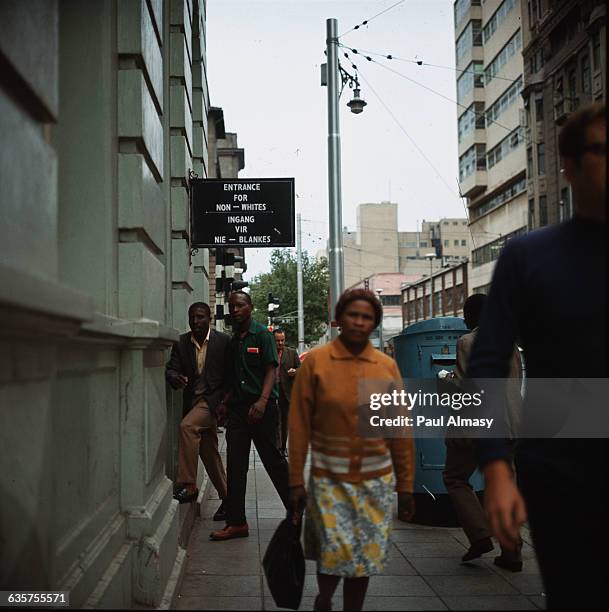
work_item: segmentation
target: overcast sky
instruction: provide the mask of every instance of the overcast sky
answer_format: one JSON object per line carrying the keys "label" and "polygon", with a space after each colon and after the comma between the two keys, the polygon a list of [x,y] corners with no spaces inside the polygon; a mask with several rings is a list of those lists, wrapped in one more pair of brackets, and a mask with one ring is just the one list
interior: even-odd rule
{"label": "overcast sky", "polygon": [[[338,18],[339,35],[395,4],[397,0],[208,0],[207,41],[208,74],[211,105],[223,107],[226,130],[237,133],[239,146],[245,148],[245,167],[240,177],[295,177],[297,206],[303,217],[303,248],[313,254],[325,246],[328,234],[327,150],[327,87],[320,87],[320,64],[324,62],[326,18]],[[423,219],[433,220],[443,216],[465,216],[456,181],[458,172],[456,123],[457,109],[455,98],[454,45],[452,0],[408,0],[370,21],[368,25],[341,36],[340,42],[353,48],[397,56],[411,61],[391,61],[372,55],[378,64],[350,54],[360,71],[361,95],[368,103],[363,113],[354,116],[346,106],[352,92],[346,87],[341,97],[342,179],[343,225],[355,229],[357,204],[390,200],[399,203],[399,230],[414,230]],[[247,249],[248,277],[268,270],[269,249]],[[447,68],[420,66],[411,60],[420,60]],[[351,63],[341,55],[341,64],[352,73]],[[388,70],[394,70],[417,82],[411,81]]]}

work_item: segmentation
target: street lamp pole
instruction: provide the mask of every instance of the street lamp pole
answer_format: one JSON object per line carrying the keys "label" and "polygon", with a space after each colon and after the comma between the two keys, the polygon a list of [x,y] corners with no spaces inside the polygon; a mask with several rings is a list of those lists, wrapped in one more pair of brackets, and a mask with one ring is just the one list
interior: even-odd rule
{"label": "street lamp pole", "polygon": [[304,308],[303,285],[302,252],[302,240],[301,215],[299,212],[297,215],[297,281],[298,323],[298,349],[299,353],[304,353]]}
{"label": "street lamp pole", "polygon": [[[344,288],[342,224],[341,180],[339,109],[340,80],[338,58],[338,27],[336,19],[332,18],[326,20],[327,32],[327,75],[328,97],[328,176],[329,198],[329,240],[328,257],[330,281],[330,321],[332,323],[336,304]],[[338,328],[331,326],[330,331],[332,340],[338,335]]]}

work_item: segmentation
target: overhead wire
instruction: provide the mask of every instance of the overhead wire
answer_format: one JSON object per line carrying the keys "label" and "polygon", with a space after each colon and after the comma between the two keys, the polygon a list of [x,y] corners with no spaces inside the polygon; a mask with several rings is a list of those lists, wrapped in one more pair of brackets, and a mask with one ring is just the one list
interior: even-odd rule
{"label": "overhead wire", "polygon": [[[429,63],[422,60],[413,60],[405,58],[402,58],[393,54],[375,52],[360,48],[353,48],[338,42],[338,46],[349,50],[356,55],[361,55],[367,59],[367,56],[374,56],[381,57],[388,60],[393,60],[415,64],[422,66],[432,67],[450,70],[454,72],[458,72],[462,74],[466,74],[481,75],[472,70],[460,69],[454,67]],[[493,79],[508,81],[512,83],[516,81],[519,77],[512,79],[495,75]]]}
{"label": "overhead wire", "polygon": [[[370,62],[376,64],[384,69],[421,87],[461,108],[468,110],[470,107],[463,104],[423,84],[418,81],[379,62],[369,56],[361,56]],[[493,121],[493,124],[506,130],[511,133],[520,126],[513,128],[508,127],[497,121]],[[483,117],[485,113],[473,110],[474,115],[476,118]],[[361,74],[361,70],[355,66],[352,61],[352,66]],[[345,57],[351,61],[351,59],[346,52]]]}
{"label": "overhead wire", "polygon": [[[439,172],[435,166],[419,146],[409,134],[394,114],[389,108],[370,83],[361,72],[359,69],[358,72],[366,84],[374,94],[385,109],[403,133],[407,136],[408,140],[412,143],[423,158],[431,167],[452,195],[455,195],[452,189],[444,178]],[[469,224],[469,216],[466,209],[466,216],[468,223],[468,227],[472,243],[474,243],[474,239]],[[461,197],[460,188],[459,189],[459,197]]]}
{"label": "overhead wire", "polygon": [[338,38],[339,39],[348,34],[356,30],[365,25],[369,25],[369,22],[384,14],[407,1],[408,0],[399,0],[399,1],[369,18],[356,25],[350,29],[339,35]]}

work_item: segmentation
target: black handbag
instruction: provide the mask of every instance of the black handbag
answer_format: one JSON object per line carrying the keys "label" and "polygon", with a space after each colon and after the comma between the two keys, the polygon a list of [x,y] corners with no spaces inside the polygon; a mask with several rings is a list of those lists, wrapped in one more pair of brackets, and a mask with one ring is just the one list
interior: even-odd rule
{"label": "black handbag", "polygon": [[297,610],[300,604],[304,587],[305,569],[304,555],[300,539],[302,520],[296,526],[289,517],[282,521],[271,538],[263,558],[263,566],[267,582],[275,603],[279,607]]}

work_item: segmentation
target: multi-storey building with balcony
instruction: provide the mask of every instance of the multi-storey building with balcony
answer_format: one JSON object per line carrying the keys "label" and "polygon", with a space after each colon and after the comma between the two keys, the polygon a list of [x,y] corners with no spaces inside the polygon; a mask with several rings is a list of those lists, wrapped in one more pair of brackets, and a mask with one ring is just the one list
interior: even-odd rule
{"label": "multi-storey building with balcony", "polygon": [[461,193],[467,198],[472,238],[471,243],[471,276],[469,285],[474,292],[485,292],[489,286],[495,261],[506,240],[527,230],[526,162],[524,140],[522,88],[523,84],[522,38],[519,0],[457,0],[454,4],[457,102],[458,108],[459,177]]}
{"label": "multi-storey building with balcony", "polygon": [[570,189],[560,170],[560,160],[558,152],[558,135],[569,114],[581,106],[595,101],[606,100],[607,85],[606,74],[606,8],[603,0],[527,0],[522,7],[522,25],[524,70],[525,138],[527,157],[528,224],[530,229],[568,219],[574,213]]}

